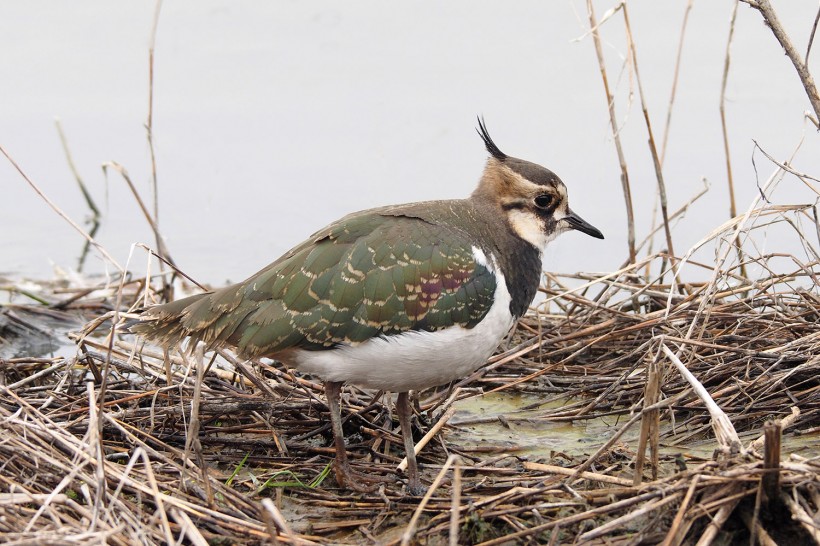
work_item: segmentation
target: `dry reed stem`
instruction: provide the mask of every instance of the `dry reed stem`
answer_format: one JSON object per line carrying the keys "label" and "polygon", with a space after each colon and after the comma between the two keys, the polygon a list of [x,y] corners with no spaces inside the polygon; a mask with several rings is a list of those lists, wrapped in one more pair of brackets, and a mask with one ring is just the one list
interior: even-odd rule
{"label": "dry reed stem", "polygon": [[673,78],[667,110],[666,121],[664,125],[663,136],[661,146],[660,161],[661,167],[664,162],[668,141],[669,131],[671,124],[672,113],[676,94],[683,50],[684,39],[686,34],[686,29],[689,17],[693,4],[693,0],[688,0],[685,8],[684,15],[682,19],[681,28],[674,68]]}
{"label": "dry reed stem", "polygon": [[[73,157],[68,146],[68,142],[59,119],[55,119],[55,124],[63,151],[70,170],[76,181],[85,201],[92,213],[92,218],[89,220],[96,225],[98,222],[101,214],[85,184],[74,162]],[[94,227],[92,230],[92,237],[95,230]]]}
{"label": "dry reed stem", "polygon": [[457,546],[459,539],[459,524],[461,513],[461,470],[460,461],[456,460],[453,466],[453,479],[451,495],[450,525],[449,534],[449,542],[450,546]]}
{"label": "dry reed stem", "polygon": [[793,64],[815,113],[815,121],[820,119],[820,94],[814,81],[813,77],[805,60],[796,49],[788,35],[783,28],[769,0],[741,0],[759,11],[770,30],[783,48],[785,53]]}
{"label": "dry reed stem", "polygon": [[781,432],[782,432],[780,425],[772,421],[767,421],[764,425],[764,460],[763,467],[766,472],[761,480],[761,490],[763,495],[763,499],[768,505],[770,509],[774,509],[774,504],[779,495],[780,483]]}
{"label": "dry reed stem", "polygon": [[[276,506],[271,499],[267,498],[262,500],[261,503],[267,514],[271,517],[277,528],[281,530],[289,540],[290,544],[301,544],[302,542],[293,532],[281,512]],[[275,539],[276,535],[272,534],[271,538]]]}
{"label": "dry reed stem", "polygon": [[820,544],[820,525],[816,522],[816,517],[812,517],[802,506],[788,495],[782,493],[781,498],[792,513],[794,519],[799,522],[809,537],[813,540],[815,544]]}
{"label": "dry reed stem", "polygon": [[697,473],[692,480],[682,501],[678,509],[675,517],[661,545],[662,546],[670,546],[680,544],[685,536],[688,526],[682,526],[683,522],[695,493],[701,476]]}
{"label": "dry reed stem", "polygon": [[[721,84],[719,107],[719,111],[727,178],[727,184],[729,195],[729,217],[733,218],[737,216],[737,211],[730,151],[728,131],[726,120],[725,106],[726,100],[726,92],[731,61],[731,47],[733,39],[739,1],[736,0],[733,6],[729,27]],[[738,261],[742,261],[742,246],[739,237],[733,239],[737,250]],[[745,265],[741,267],[741,275],[746,276]]]}
{"label": "dry reed stem", "polygon": [[401,546],[407,546],[414,537],[419,518],[430,500],[432,496],[439,487],[447,471],[455,464],[458,459],[458,455],[450,455],[434,480],[432,484],[419,503],[413,514],[401,539]]}
{"label": "dry reed stem", "polygon": [[669,216],[665,184],[662,169],[655,142],[646,99],[639,73],[636,48],[629,21],[627,6],[624,1],[622,8],[630,61],[634,72],[643,114],[648,136],[648,145],[655,170],[664,228],[667,246],[666,250],[671,257],[675,256]]}
{"label": "dry reed stem", "polygon": [[647,377],[643,404],[644,410],[641,415],[641,430],[639,438],[633,483],[633,485],[638,485],[642,482],[646,447],[650,444],[652,476],[653,480],[657,479],[658,465],[659,419],[659,409],[648,409],[657,404],[660,393],[660,374],[656,358],[650,364],[647,371]]}
{"label": "dry reed stem", "polygon": [[[154,76],[154,69],[157,32],[162,4],[162,0],[157,0],[155,7],[150,37],[148,67],[148,109],[145,127],[150,157],[150,166],[151,174],[150,185],[153,203],[153,216],[145,213],[154,233],[157,250],[160,257],[159,269],[162,275],[163,286],[162,295],[167,302],[173,299],[173,275],[170,280],[164,276],[166,263],[174,269],[173,261],[167,251],[167,247],[158,227],[159,223],[159,199],[157,165],[153,129]],[[135,192],[135,197],[139,198]]]}
{"label": "dry reed stem", "polygon": [[[629,257],[629,263],[634,263],[637,259],[635,243],[635,230],[633,204],[627,166],[625,156],[621,142],[615,109],[614,97],[610,90],[608,80],[601,42],[599,26],[602,23],[596,20],[592,0],[587,0],[587,8],[591,32],[608,107],[610,125],[621,172],[621,182],[626,208],[627,230],[627,241]],[[613,11],[623,7],[621,2]]]}
{"label": "dry reed stem", "polygon": [[722,528],[733,512],[738,503],[740,502],[741,498],[734,495],[734,491],[738,487],[734,487],[724,496],[730,499],[729,502],[724,502],[720,507],[715,515],[711,520],[697,542],[695,546],[710,546],[715,539]]}
{"label": "dry reed stem", "polygon": [[[169,283],[165,279],[163,268],[163,264],[167,264],[174,268],[175,265],[165,245],[164,238],[161,236],[157,222],[152,216],[142,199],[138,191],[132,181],[126,169],[121,165],[114,161],[108,161],[103,166],[104,172],[109,167],[117,171],[126,183],[145,218],[154,233],[157,244],[158,254],[161,259],[160,265],[161,278],[166,285]],[[166,290],[165,284],[163,290]]]}
{"label": "dry reed stem", "polygon": [[525,469],[541,471],[557,475],[568,476],[574,478],[598,481],[626,487],[633,486],[633,482],[629,480],[595,472],[577,472],[573,469],[540,463],[526,461],[522,464]]}
{"label": "dry reed stem", "polygon": [[749,530],[751,536],[754,541],[762,546],[778,546],[765,529],[749,510],[743,509],[740,513],[742,520]]}
{"label": "dry reed stem", "polygon": [[686,367],[680,360],[677,355],[670,350],[665,344],[661,344],[661,348],[680,373],[691,386],[697,395],[706,406],[711,417],[711,421],[715,434],[716,439],[721,447],[736,452],[740,450],[741,446],[740,440],[730,420],[726,414],[715,402],[710,394],[703,385]]}

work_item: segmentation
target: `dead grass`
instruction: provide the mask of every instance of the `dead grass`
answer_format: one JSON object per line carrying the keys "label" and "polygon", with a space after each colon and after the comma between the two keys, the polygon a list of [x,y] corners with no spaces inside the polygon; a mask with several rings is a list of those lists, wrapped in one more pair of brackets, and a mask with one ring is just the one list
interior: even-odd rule
{"label": "dead grass", "polygon": [[[72,296],[70,288],[40,292],[38,302],[16,306],[17,322],[58,304],[62,313],[81,314],[90,322],[75,337],[80,351],[72,358],[15,358],[0,361],[0,530],[9,544],[77,543],[150,544],[373,543],[472,543],[690,544],[720,533],[723,541],[748,543],[750,533],[805,543],[818,540],[820,492],[820,336],[817,261],[770,255],[744,259],[743,267],[762,273],[755,281],[740,276],[732,234],[737,224],[715,232],[726,259],[705,270],[710,280],[694,283],[674,282],[670,270],[649,280],[640,274],[670,263],[662,254],[609,275],[548,276],[540,309],[522,320],[505,348],[484,368],[452,389],[422,393],[417,418],[422,431],[451,417],[453,400],[499,390],[538,398],[524,416],[514,411],[500,418],[510,427],[607,418],[614,424],[609,435],[591,441],[592,453],[537,458],[508,444],[464,446],[448,442],[447,428],[469,424],[469,417],[445,428],[420,453],[424,482],[434,485],[425,499],[406,497],[398,470],[401,442],[387,396],[349,388],[343,415],[353,463],[364,471],[397,477],[379,492],[364,496],[337,489],[328,469],[334,452],[321,384],[267,362],[238,363],[228,354],[169,353],[137,344],[130,334],[109,335],[111,322],[124,320],[144,296],[144,278]],[[771,220],[766,207],[747,217],[746,233]],[[777,211],[777,221],[796,224],[808,208]],[[712,442],[713,456],[690,454],[688,445]],[[626,431],[640,431],[637,443],[623,440]],[[764,423],[770,423],[769,442],[763,441]],[[675,362],[689,370],[694,378],[687,380]],[[783,263],[794,264],[783,273],[774,273]]]}

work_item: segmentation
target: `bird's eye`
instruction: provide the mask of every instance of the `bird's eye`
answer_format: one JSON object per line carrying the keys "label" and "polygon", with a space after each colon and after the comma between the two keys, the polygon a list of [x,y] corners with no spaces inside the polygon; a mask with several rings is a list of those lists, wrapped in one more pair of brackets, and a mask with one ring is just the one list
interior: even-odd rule
{"label": "bird's eye", "polygon": [[553,202],[553,197],[548,194],[543,194],[536,197],[534,202],[538,208],[545,209],[549,207]]}

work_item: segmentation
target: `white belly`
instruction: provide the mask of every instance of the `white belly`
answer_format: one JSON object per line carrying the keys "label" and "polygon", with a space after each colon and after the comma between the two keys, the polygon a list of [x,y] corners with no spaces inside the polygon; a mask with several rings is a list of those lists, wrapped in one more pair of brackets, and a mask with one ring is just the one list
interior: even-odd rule
{"label": "white belly", "polygon": [[508,308],[511,300],[504,277],[496,270],[496,286],[493,306],[481,322],[470,330],[459,326],[433,332],[412,331],[401,334],[375,338],[354,346],[343,346],[329,350],[310,351],[301,349],[291,349],[275,356],[278,360],[303,372],[313,374],[327,381],[347,382],[368,388],[398,392],[424,389],[467,376],[484,364],[513,325],[514,320]]}

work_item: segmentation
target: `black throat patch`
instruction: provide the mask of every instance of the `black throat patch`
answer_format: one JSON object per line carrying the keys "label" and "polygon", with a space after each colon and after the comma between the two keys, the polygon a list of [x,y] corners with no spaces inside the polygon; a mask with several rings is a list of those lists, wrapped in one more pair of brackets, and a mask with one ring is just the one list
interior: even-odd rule
{"label": "black throat patch", "polygon": [[502,272],[505,276],[507,288],[511,296],[510,311],[514,317],[519,318],[524,315],[535,297],[540,282],[542,271],[541,252],[531,244],[519,238],[511,238],[506,242],[505,251],[498,256]]}

